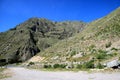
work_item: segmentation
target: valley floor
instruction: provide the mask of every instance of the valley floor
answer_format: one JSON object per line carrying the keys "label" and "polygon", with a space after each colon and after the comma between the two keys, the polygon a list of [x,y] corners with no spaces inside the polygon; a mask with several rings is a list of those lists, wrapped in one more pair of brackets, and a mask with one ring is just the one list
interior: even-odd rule
{"label": "valley floor", "polygon": [[12,77],[11,77],[4,79],[1,80],[120,80],[120,72],[109,72],[101,73],[103,72],[90,73],[81,71],[79,72],[74,72],[66,71],[62,72],[58,71],[54,72],[44,71],[32,70],[20,67],[10,67],[9,69],[12,74]]}

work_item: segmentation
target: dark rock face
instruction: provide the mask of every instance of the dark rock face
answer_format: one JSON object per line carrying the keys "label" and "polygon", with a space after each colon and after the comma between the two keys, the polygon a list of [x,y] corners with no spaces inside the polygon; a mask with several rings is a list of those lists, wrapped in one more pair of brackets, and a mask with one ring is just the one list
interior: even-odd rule
{"label": "dark rock face", "polygon": [[51,46],[57,42],[58,41],[62,39],[64,39],[70,37],[79,31],[80,31],[84,28],[85,24],[86,23],[80,22],[52,22],[48,20],[44,19],[34,18],[32,18],[23,23],[18,25],[14,28],[13,28],[6,32],[2,33],[0,33],[0,59],[9,59],[9,62],[22,62],[27,60],[41,51]]}

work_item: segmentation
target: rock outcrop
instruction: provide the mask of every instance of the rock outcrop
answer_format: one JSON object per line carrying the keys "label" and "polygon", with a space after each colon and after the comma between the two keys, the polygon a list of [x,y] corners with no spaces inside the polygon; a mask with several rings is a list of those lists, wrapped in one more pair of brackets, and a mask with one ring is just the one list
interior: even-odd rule
{"label": "rock outcrop", "polygon": [[117,58],[116,60],[113,60],[107,63],[106,64],[107,67],[110,68],[119,68],[120,66],[120,62]]}

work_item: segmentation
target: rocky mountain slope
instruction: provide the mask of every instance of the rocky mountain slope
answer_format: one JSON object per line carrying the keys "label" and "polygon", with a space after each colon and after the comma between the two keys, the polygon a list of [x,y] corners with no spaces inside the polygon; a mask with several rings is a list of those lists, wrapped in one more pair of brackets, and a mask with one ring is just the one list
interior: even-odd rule
{"label": "rocky mountain slope", "polygon": [[104,17],[94,21],[85,26],[85,28],[82,32],[77,34],[74,36],[63,40],[50,47],[44,51],[41,52],[36,56],[40,58],[36,60],[35,61],[35,57],[30,60],[31,61],[39,62],[41,64],[49,64],[43,67],[53,67],[54,64],[57,65],[61,66],[59,64],[64,64],[64,66],[69,65],[69,63],[72,67],[72,65],[76,65],[73,67],[83,68],[87,68],[102,67],[103,65],[107,65],[107,62],[114,60],[119,60],[120,58],[120,8],[119,8],[112,12],[108,15]]}
{"label": "rocky mountain slope", "polygon": [[0,58],[2,62],[2,59],[6,59],[7,61],[12,63],[14,62],[18,62],[25,61],[29,59],[35,55],[39,52],[40,52],[51,46],[56,43],[60,40],[62,40],[72,36],[79,32],[83,30],[85,25],[87,25],[83,22],[79,22],[73,21],[74,22],[69,21],[61,22],[53,22],[49,20],[40,18],[30,18],[30,19],[16,26],[16,27],[9,30],[5,32],[0,33]]}

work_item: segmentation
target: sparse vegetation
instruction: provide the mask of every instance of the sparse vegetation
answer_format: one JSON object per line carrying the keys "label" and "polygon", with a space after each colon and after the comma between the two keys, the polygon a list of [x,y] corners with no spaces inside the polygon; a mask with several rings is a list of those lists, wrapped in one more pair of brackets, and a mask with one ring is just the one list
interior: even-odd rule
{"label": "sparse vegetation", "polygon": [[0,79],[8,77],[6,76],[8,75],[3,74],[3,71],[6,69],[4,68],[0,68]]}
{"label": "sparse vegetation", "polygon": [[98,53],[100,54],[96,54],[96,58],[100,60],[103,59],[105,59],[107,55],[104,53]]}
{"label": "sparse vegetation", "polygon": [[91,51],[95,48],[95,45],[92,44],[92,45],[88,47],[90,52]]}
{"label": "sparse vegetation", "polygon": [[70,56],[74,56],[73,55],[77,54],[76,50],[72,50],[70,54]]}
{"label": "sparse vegetation", "polygon": [[76,68],[78,69],[82,69],[84,67],[80,64],[77,64]]}
{"label": "sparse vegetation", "polygon": [[53,69],[62,68],[66,68],[67,65],[63,64],[54,64],[50,65],[49,63],[49,65],[45,64],[44,67],[44,68],[48,68],[48,69],[52,68]]}
{"label": "sparse vegetation", "polygon": [[95,68],[94,64],[94,60],[91,60],[83,64],[83,68],[88,69]]}
{"label": "sparse vegetation", "polygon": [[101,69],[105,68],[104,67],[101,63],[98,63],[96,67],[96,68]]}
{"label": "sparse vegetation", "polygon": [[[45,57],[44,58],[44,60],[39,60],[44,64],[44,66],[43,67],[47,69],[62,69],[68,67],[68,68],[87,69],[91,69],[96,68],[101,69],[105,67],[101,64],[106,60],[110,60],[108,59],[119,57],[119,45],[120,35],[120,14],[119,16],[120,9],[117,9],[119,10],[113,12],[105,17],[94,21],[88,24],[81,22],[73,22],[69,21],[61,22],[53,22],[45,19],[33,18],[32,18],[16,27],[4,33],[0,33],[0,59],[4,58],[8,58],[12,61],[14,61],[12,63],[21,61],[22,62],[23,62],[29,59],[28,58],[32,57],[37,54],[39,56]],[[30,61],[29,65],[34,65],[35,63]],[[72,63],[70,66],[67,64]],[[84,26],[86,28],[83,30]],[[78,32],[83,31],[80,33]],[[119,43],[114,43],[117,42]],[[43,63],[48,63],[46,64]]]}
{"label": "sparse vegetation", "polygon": [[86,62],[83,64],[77,64],[77,67],[76,68],[81,70],[86,69],[91,69],[95,68],[94,64],[94,60],[89,60],[91,61]]}

